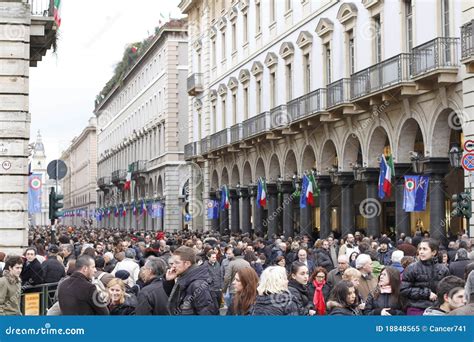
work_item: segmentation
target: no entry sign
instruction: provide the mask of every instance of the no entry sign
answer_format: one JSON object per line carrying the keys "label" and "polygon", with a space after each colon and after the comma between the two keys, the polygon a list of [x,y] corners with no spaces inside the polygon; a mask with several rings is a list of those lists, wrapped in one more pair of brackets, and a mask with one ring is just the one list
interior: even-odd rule
{"label": "no entry sign", "polygon": [[466,140],[464,144],[464,151],[469,152],[473,152],[474,150],[474,140]]}

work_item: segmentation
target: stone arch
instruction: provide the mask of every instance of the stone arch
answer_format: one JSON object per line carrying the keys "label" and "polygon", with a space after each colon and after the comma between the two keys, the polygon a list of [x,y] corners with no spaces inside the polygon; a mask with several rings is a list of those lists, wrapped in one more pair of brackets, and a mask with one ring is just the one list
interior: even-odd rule
{"label": "stone arch", "polygon": [[240,183],[240,178],[239,169],[237,165],[234,165],[233,169],[232,170],[231,184],[229,184],[233,187]]}
{"label": "stone arch", "polygon": [[319,164],[320,166],[320,172],[323,174],[328,174],[328,169],[329,169],[338,164],[338,158],[336,146],[334,142],[329,139],[324,142],[322,150]]}
{"label": "stone arch", "polygon": [[217,190],[219,186],[219,182],[217,170],[214,170],[212,174],[211,183],[211,187],[213,190]]}
{"label": "stone arch", "polygon": [[439,111],[438,115],[433,118],[433,123],[430,136],[431,138],[428,149],[430,157],[448,157],[448,153],[450,148],[451,131],[462,131],[464,125],[466,125],[468,118],[461,110],[448,107]]}
{"label": "stone arch", "polygon": [[222,171],[221,184],[219,184],[220,186],[225,185],[229,185],[229,177],[228,172],[226,167],[224,167]]}
{"label": "stone arch", "polygon": [[157,195],[161,197],[162,195],[163,197],[163,184],[162,177],[160,176],[158,177],[157,188]]}
{"label": "stone arch", "polygon": [[248,185],[252,183],[252,173],[250,163],[247,161],[244,166],[243,173],[243,178],[242,180],[244,185]]}
{"label": "stone arch", "polygon": [[153,197],[154,193],[153,183],[153,179],[150,179],[148,185],[148,187],[147,196],[145,197],[149,198]]}
{"label": "stone arch", "polygon": [[306,171],[316,167],[316,159],[314,150],[312,146],[308,145],[304,148],[304,150],[302,156],[301,169],[302,171]]}
{"label": "stone arch", "polygon": [[343,145],[342,156],[342,165],[340,165],[343,171],[352,171],[352,167],[351,164],[356,163],[362,165],[363,160],[362,149],[362,145],[358,136],[354,134],[349,134]]}
{"label": "stone arch", "polygon": [[286,155],[283,171],[281,176],[285,179],[291,179],[295,172],[298,174],[298,165],[297,160],[295,154],[293,150],[289,150]]}
{"label": "stone arch", "polygon": [[402,123],[397,140],[398,140],[397,151],[397,155],[396,155],[398,163],[410,163],[410,151],[415,151],[424,154],[424,148],[419,148],[416,143],[417,139],[417,135],[421,132],[423,144],[426,141],[421,126],[417,120],[413,118],[409,118]]}
{"label": "stone arch", "polygon": [[390,146],[392,146],[389,136],[386,129],[382,126],[378,126],[371,132],[373,133],[369,136],[368,143],[368,148],[367,167],[378,167],[378,159],[382,154],[387,143]]}
{"label": "stone arch", "polygon": [[269,181],[275,181],[281,176],[280,163],[277,154],[273,154],[271,158],[270,158],[268,174],[269,176]]}
{"label": "stone arch", "polygon": [[260,177],[266,178],[265,168],[264,163],[262,158],[259,158],[256,165],[255,174],[255,179],[259,178]]}

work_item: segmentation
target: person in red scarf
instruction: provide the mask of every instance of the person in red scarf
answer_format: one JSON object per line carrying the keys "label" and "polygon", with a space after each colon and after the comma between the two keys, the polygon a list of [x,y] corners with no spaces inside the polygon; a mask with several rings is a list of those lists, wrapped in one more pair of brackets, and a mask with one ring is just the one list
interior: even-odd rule
{"label": "person in red scarf", "polygon": [[314,309],[317,315],[326,315],[326,302],[329,297],[330,291],[330,286],[326,283],[328,273],[326,269],[322,267],[317,267],[313,272],[310,278],[309,285],[309,289],[310,297],[314,305]]}
{"label": "person in red scarf", "polygon": [[399,271],[393,267],[385,267],[379,275],[377,287],[368,295],[364,310],[364,315],[384,315],[388,316],[393,315],[405,315],[405,314],[402,308],[402,304],[400,294],[400,284],[401,284]]}

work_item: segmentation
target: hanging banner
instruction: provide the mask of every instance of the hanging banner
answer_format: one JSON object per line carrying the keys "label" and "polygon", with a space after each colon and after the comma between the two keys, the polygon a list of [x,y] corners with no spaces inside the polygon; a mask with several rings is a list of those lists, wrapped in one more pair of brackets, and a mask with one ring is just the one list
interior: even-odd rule
{"label": "hanging banner", "polygon": [[41,178],[41,174],[33,174],[29,176],[28,199],[28,210],[30,214],[36,213],[40,213],[41,211],[42,184]]}
{"label": "hanging banner", "polygon": [[429,185],[429,176],[424,176],[414,175],[412,176],[405,176],[404,195],[403,209],[407,212],[417,212],[426,210],[426,204]]}

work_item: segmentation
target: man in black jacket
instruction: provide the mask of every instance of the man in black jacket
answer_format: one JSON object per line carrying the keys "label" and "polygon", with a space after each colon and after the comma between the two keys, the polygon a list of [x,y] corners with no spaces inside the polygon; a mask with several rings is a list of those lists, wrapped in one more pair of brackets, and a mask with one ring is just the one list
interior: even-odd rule
{"label": "man in black jacket", "polygon": [[216,309],[215,314],[218,315],[219,313],[218,309],[219,309],[222,297],[223,280],[221,276],[221,268],[219,263],[217,260],[217,252],[214,250],[210,250],[207,255],[208,261],[207,259],[204,263],[208,268],[210,276],[212,280],[211,287],[211,296],[215,303],[215,307]]}
{"label": "man in black jacket", "polygon": [[59,280],[66,276],[65,268],[61,262],[57,259],[57,255],[60,249],[55,245],[50,245],[48,252],[48,259],[43,262],[41,266],[42,268],[43,280],[46,284],[59,282]]}
{"label": "man in black jacket", "polygon": [[22,281],[22,286],[30,285],[31,286],[42,284],[43,280],[41,264],[36,257],[36,249],[32,247],[26,248],[25,255],[26,259],[24,263],[22,271],[20,276]]}
{"label": "man in black jacket", "polygon": [[145,263],[140,273],[140,276],[146,285],[141,290],[138,295],[138,303],[135,311],[135,315],[169,315],[168,304],[168,297],[164,291],[162,278],[166,270],[167,266],[163,259],[156,257],[149,257]]}
{"label": "man in black jacket", "polygon": [[211,280],[207,266],[203,265],[199,266],[196,263],[196,255],[194,249],[184,246],[180,246],[173,254],[171,262],[172,266],[166,273],[166,280],[164,283],[164,287],[169,296],[168,304],[171,315],[212,315],[216,310],[215,305],[210,293],[210,286]]}
{"label": "man in black jacket", "polygon": [[109,311],[106,304],[103,300],[100,293],[96,287],[91,281],[96,271],[94,259],[88,255],[83,255],[76,259],[76,271],[69,277],[60,283],[58,287],[58,296],[60,309],[63,315],[109,315]]}

